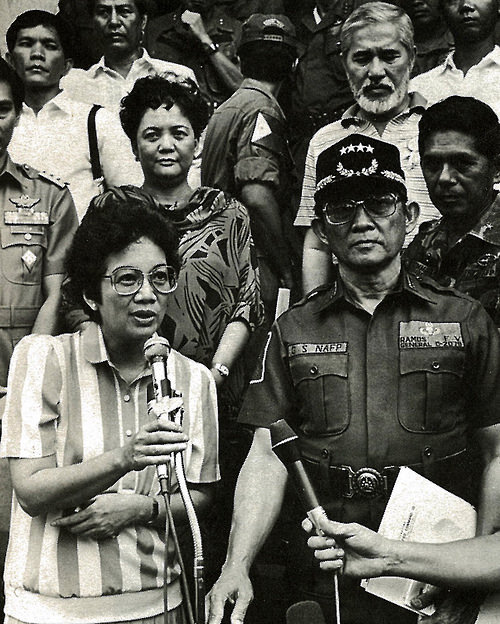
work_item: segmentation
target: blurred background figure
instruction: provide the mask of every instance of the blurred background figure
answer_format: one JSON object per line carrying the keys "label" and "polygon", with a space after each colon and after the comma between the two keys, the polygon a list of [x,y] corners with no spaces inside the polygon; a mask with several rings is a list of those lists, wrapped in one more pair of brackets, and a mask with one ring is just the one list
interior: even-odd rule
{"label": "blurred background figure", "polygon": [[138,78],[149,75],[171,71],[181,76],[195,78],[192,70],[178,63],[167,62],[152,58],[142,46],[147,19],[147,4],[145,0],[91,0],[88,7],[92,17],[97,47],[103,54],[99,61],[87,70],[77,69],[71,70],[62,82],[62,86],[72,98],[91,104],[100,104],[112,110],[118,111],[121,98],[129,92]]}
{"label": "blurred background figure", "polygon": [[441,10],[441,0],[401,0],[401,6],[408,14],[413,23],[416,53],[412,76],[418,75],[435,67],[443,62],[453,47],[453,38],[443,18]]}
{"label": "blurred background figure", "polygon": [[145,45],[151,55],[157,58],[172,62],[185,64],[194,71],[202,93],[210,104],[212,110],[229,97],[240,85],[242,77],[238,67],[236,51],[241,29],[239,20],[226,13],[225,6],[217,5],[214,0],[181,0],[179,8],[172,12],[149,21],[145,34]]}

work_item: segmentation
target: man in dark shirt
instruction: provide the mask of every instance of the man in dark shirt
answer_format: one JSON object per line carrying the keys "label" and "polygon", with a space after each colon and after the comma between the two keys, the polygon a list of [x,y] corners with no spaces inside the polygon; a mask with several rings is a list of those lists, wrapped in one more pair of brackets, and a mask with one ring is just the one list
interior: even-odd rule
{"label": "man in dark shirt", "polygon": [[243,24],[241,43],[238,50],[245,79],[238,91],[216,110],[208,125],[202,156],[201,184],[219,188],[238,198],[248,209],[261,272],[261,287],[269,326],[272,321],[278,286],[290,288],[293,284],[289,245],[286,240],[285,227],[293,235],[290,195],[293,164],[288,145],[285,117],[276,98],[283,80],[291,70],[296,56],[295,29],[286,16],[255,14]]}
{"label": "man in dark shirt", "polygon": [[[373,138],[353,133],[322,152],[317,160],[314,230],[338,260],[338,272],[332,284],[320,288],[279,317],[271,331],[259,366],[250,385],[239,420],[255,428],[253,443],[238,479],[229,549],[222,573],[211,592],[211,624],[219,624],[226,599],[235,603],[232,621],[242,621],[252,593],[248,573],[254,557],[279,514],[287,479],[286,469],[272,452],[268,427],[278,419],[286,419],[297,435],[303,462],[328,516],[342,522],[358,522],[377,529],[400,465],[408,466],[456,494],[470,499],[479,493],[478,533],[490,533],[498,526],[499,502],[496,493],[500,475],[500,344],[497,329],[481,305],[465,295],[431,282],[421,282],[401,267],[401,250],[406,232],[415,222],[419,207],[409,203],[397,147]],[[328,621],[333,621],[333,577],[322,574],[309,551],[300,524],[304,512],[289,505],[285,509],[295,528],[289,537],[289,571],[292,597],[296,600],[312,599],[321,603]],[[356,582],[340,577],[342,624],[397,624],[416,621],[416,616],[367,593]],[[485,467],[481,482],[468,462],[471,440],[479,442]]]}
{"label": "man in dark shirt", "polygon": [[425,110],[419,124],[419,149],[423,172],[432,202],[442,214],[442,218],[424,223],[405,253],[406,266],[418,276],[427,275],[444,285],[454,287],[480,301],[500,328],[500,203],[494,186],[498,178],[498,161],[500,150],[500,126],[496,115],[489,106],[473,98],[453,96]]}

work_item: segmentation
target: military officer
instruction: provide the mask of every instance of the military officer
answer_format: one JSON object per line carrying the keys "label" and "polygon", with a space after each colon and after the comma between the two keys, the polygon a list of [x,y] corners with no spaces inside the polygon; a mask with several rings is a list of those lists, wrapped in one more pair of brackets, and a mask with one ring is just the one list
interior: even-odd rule
{"label": "military officer", "polygon": [[28,166],[14,163],[7,154],[7,148],[20,113],[24,94],[21,81],[2,59],[0,66],[0,192],[1,209],[0,304],[0,394],[6,391],[8,366],[14,345],[24,336],[31,332],[54,334],[58,328],[57,320],[60,297],[60,287],[63,279],[65,255],[78,223],[72,198],[64,182],[54,176],[40,173]]}
{"label": "military officer", "polygon": [[419,123],[419,149],[423,173],[431,199],[443,217],[422,224],[417,235],[405,252],[405,258],[408,268],[417,275],[427,275],[444,285],[454,287],[481,301],[498,327],[500,326],[500,202],[495,186],[499,175],[500,127],[497,116],[487,104],[470,97],[453,96],[426,109]]}
{"label": "military officer", "polygon": [[[409,203],[398,150],[395,146],[361,134],[351,134],[322,152],[317,161],[314,232],[338,259],[338,271],[331,285],[319,288],[278,318],[270,334],[240,414],[240,422],[255,427],[253,444],[239,475],[228,554],[221,575],[211,592],[211,624],[219,624],[226,599],[235,603],[232,621],[242,621],[252,593],[248,572],[255,555],[278,515],[285,492],[286,470],[272,452],[268,427],[275,420],[285,418],[296,431],[304,465],[329,516],[338,521],[362,523],[377,529],[400,465],[407,465],[442,486],[470,500],[479,493],[478,532],[489,533],[498,525],[498,484],[500,477],[500,344],[497,329],[482,306],[470,297],[430,282],[421,282],[401,267],[401,250],[406,234],[415,224],[419,207]],[[287,506],[287,516],[296,520],[289,539],[290,595],[296,600],[312,599],[321,602],[327,621],[333,621],[333,584],[331,576],[322,574],[307,547],[300,523],[304,511]],[[363,591],[356,582],[340,578],[342,623],[347,624],[397,624],[416,621],[416,616]],[[480,445],[485,467],[482,481],[475,475],[468,457],[472,439]]]}

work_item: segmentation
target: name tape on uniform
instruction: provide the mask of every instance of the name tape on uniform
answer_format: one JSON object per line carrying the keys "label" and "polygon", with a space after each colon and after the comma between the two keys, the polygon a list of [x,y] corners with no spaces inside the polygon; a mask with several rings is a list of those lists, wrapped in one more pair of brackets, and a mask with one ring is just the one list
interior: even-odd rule
{"label": "name tape on uniform", "polygon": [[416,321],[400,322],[399,327],[399,349],[406,349],[442,348],[447,347],[463,348],[464,346],[460,323],[454,322],[446,322],[442,323],[436,322]]}
{"label": "name tape on uniform", "polygon": [[292,357],[300,355],[327,353],[347,353],[348,349],[348,342],[335,342],[333,343],[302,343],[292,344],[288,346],[288,356]]}

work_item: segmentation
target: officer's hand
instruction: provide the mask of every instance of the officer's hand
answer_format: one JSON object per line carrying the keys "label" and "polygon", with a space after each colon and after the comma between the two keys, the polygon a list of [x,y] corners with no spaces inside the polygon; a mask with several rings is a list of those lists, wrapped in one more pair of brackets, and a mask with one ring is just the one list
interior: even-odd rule
{"label": "officer's hand", "polygon": [[224,609],[227,601],[234,605],[231,616],[231,624],[242,624],[250,603],[253,599],[253,588],[247,572],[243,567],[226,563],[223,567],[221,574],[219,578],[212,588],[207,597],[207,612],[208,616],[207,620],[208,624],[220,624],[224,614]]}
{"label": "officer's hand", "polygon": [[201,14],[186,10],[181,15],[181,20],[189,29],[192,34],[203,43],[204,41],[209,44],[211,41],[206,31]]}

